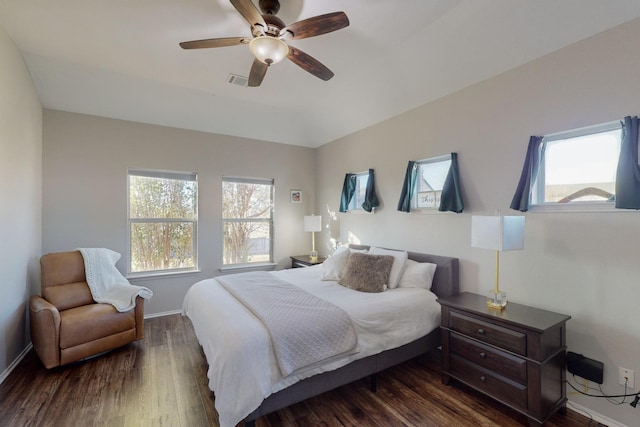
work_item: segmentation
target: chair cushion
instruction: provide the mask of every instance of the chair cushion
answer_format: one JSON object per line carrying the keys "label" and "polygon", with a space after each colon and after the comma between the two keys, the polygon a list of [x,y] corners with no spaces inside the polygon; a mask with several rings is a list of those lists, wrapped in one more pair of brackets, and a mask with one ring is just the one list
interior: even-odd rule
{"label": "chair cushion", "polygon": [[43,289],[43,298],[55,306],[60,311],[66,310],[72,308],[95,303],[93,299],[87,282],[82,282],[70,283],[62,285],[52,286]]}
{"label": "chair cushion", "polygon": [[86,281],[84,265],[84,259],[79,251],[73,251],[71,252],[65,252],[51,253],[43,255],[40,260],[41,268],[41,282],[42,290],[50,286],[54,286],[62,284]]}
{"label": "chair cushion", "polygon": [[131,310],[123,313],[118,312],[112,305],[96,303],[69,309],[60,312],[61,325],[60,326],[60,348],[65,349],[124,331],[130,329],[135,329],[135,311]]}

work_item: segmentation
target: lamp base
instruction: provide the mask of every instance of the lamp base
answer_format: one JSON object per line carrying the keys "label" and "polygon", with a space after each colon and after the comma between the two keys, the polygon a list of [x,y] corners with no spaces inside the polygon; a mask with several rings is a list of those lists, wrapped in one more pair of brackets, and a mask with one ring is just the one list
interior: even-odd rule
{"label": "lamp base", "polygon": [[309,255],[310,261],[315,262],[319,261],[318,260],[318,252],[316,251],[311,251]]}
{"label": "lamp base", "polygon": [[487,295],[487,307],[491,309],[498,310],[502,310],[506,307],[507,303],[507,296],[506,292],[502,291],[498,291],[492,290]]}

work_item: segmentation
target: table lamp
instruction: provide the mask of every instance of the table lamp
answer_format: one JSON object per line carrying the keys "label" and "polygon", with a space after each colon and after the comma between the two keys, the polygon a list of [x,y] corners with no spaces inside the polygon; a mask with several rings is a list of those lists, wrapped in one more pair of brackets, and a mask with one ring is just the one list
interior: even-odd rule
{"label": "table lamp", "polygon": [[525,216],[474,216],[472,218],[472,231],[471,246],[479,248],[496,250],[495,265],[495,281],[494,288],[488,293],[487,306],[490,308],[500,310],[504,309],[507,303],[506,292],[500,290],[499,285],[499,262],[500,252],[505,251],[520,250],[524,248],[524,234]]}
{"label": "table lamp", "polygon": [[312,249],[310,253],[310,260],[314,262],[318,260],[318,253],[315,249],[315,232],[321,231],[321,216],[310,215],[312,216],[304,216],[304,231],[312,233]]}

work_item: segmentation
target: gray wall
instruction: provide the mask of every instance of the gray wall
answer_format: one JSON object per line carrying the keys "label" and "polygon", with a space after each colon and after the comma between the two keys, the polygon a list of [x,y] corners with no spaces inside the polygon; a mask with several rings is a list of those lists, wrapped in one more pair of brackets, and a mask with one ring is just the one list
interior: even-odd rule
{"label": "gray wall", "polygon": [[[640,64],[637,53],[637,42],[640,38],[640,20],[636,20],[521,67],[326,145],[318,149],[317,203],[322,214],[333,213],[336,217],[322,236],[324,254],[331,250],[333,239],[461,257],[461,285],[463,290],[484,293],[492,288],[494,268],[492,251],[470,248],[470,219],[472,214],[493,214],[497,208],[504,214],[521,214],[508,208],[520,174],[530,135],[551,133],[621,119],[626,115],[640,115]],[[636,383],[640,380],[640,312],[638,305],[640,294],[640,212],[621,212],[610,213],[526,213],[525,251],[504,252],[501,258],[501,283],[510,300],[572,315],[567,333],[569,349],[605,362],[605,390],[614,395],[624,391],[618,384],[618,364],[636,371]],[[405,214],[395,211],[407,162],[457,151],[467,207],[463,214]],[[383,207],[373,215],[337,213],[344,173],[362,171],[375,168],[378,192]],[[637,425],[638,411],[628,405],[614,406],[604,400],[571,394],[570,400],[627,425]]]}
{"label": "gray wall", "polygon": [[[506,213],[519,174],[529,135],[550,133],[613,120],[640,113],[640,64],[636,54],[640,31],[639,19],[507,73],[314,150],[48,110],[43,114],[20,54],[4,32],[0,31],[0,196],[3,202],[0,218],[0,271],[3,281],[0,292],[0,371],[4,371],[28,344],[26,305],[30,294],[38,291],[37,259],[42,252],[66,250],[81,246],[105,246],[126,254],[126,171],[128,167],[196,171],[200,181],[200,274],[138,282],[155,291],[146,313],[161,313],[179,309],[185,291],[193,282],[216,274],[221,262],[220,179],[225,174],[268,177],[276,179],[276,257],[283,267],[289,255],[308,251],[308,238],[302,230],[302,216],[313,212],[324,215],[325,230],[320,239],[322,254],[331,252],[331,238],[461,257],[462,290],[484,292],[492,287],[493,267],[491,251],[470,248],[470,214]],[[634,211],[610,213],[527,213],[526,250],[506,253],[502,258],[501,281],[511,300],[573,315],[566,332],[570,349],[605,362],[605,390],[615,394],[623,391],[617,384],[618,364],[640,373],[640,314],[637,306],[640,244],[640,214]],[[451,152],[458,151],[467,207],[463,214],[402,214],[395,210],[406,162]],[[337,214],[339,194],[345,172],[363,171],[374,167],[382,206],[375,215]],[[613,406],[602,400],[570,395],[572,401],[616,421],[634,426],[638,413],[627,405]],[[289,205],[289,189],[304,190],[305,203]],[[42,128],[45,136],[42,155]]]}
{"label": "gray wall", "polygon": [[[313,213],[315,180],[315,149],[264,142],[45,109],[44,116],[43,181],[43,252],[65,251],[80,247],[106,247],[123,254],[117,265],[121,272],[126,272],[127,234],[127,206],[126,202],[127,168],[136,168],[198,172],[199,212],[198,236],[200,273],[163,278],[137,279],[131,282],[150,288],[155,294],[145,307],[146,315],[180,310],[185,291],[196,281],[217,275],[222,262],[221,184],[223,175],[269,178],[275,178],[275,259],[281,268],[289,265],[291,255],[303,254],[310,250],[310,234],[303,231],[303,216]],[[303,203],[291,205],[289,197],[291,189],[303,190]]]}
{"label": "gray wall", "polygon": [[4,377],[7,367],[17,358],[30,342],[28,327],[28,297],[39,288],[39,258],[41,250],[41,194],[42,108],[36,94],[35,89],[20,53],[3,29],[0,28],[0,245],[0,382]]}

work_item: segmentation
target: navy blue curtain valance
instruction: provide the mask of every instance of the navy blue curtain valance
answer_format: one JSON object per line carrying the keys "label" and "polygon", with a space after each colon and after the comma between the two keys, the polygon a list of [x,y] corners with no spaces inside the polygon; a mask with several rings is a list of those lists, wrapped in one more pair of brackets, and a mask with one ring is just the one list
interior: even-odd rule
{"label": "navy blue curtain valance", "polygon": [[510,206],[511,209],[518,210],[522,212],[528,211],[530,206],[530,198],[532,187],[539,169],[539,163],[541,155],[541,144],[543,137],[539,136],[531,136],[530,138],[522,173]]}
{"label": "navy blue curtain valance", "polygon": [[344,179],[342,191],[339,212],[348,212],[348,207],[355,192],[356,186],[356,174],[347,173]]}
{"label": "navy blue curtain valance", "polygon": [[462,198],[461,186],[458,169],[457,153],[451,153],[451,165],[442,190],[439,211],[449,211],[457,213],[461,213],[464,208],[464,204]]}
{"label": "navy blue curtain valance", "polygon": [[410,212],[411,208],[411,200],[413,197],[415,189],[417,173],[417,165],[415,161],[409,161],[407,167],[403,184],[397,208],[398,211],[405,212]]}
{"label": "navy blue curtain valance", "polygon": [[365,211],[370,212],[379,206],[379,201],[376,192],[375,184],[374,171],[373,169],[368,169],[368,178],[364,203],[363,201],[362,207]]}
{"label": "navy blue curtain valance", "polygon": [[[347,173],[344,179],[339,212],[347,212],[349,209],[349,205],[355,193],[357,185],[357,174]],[[366,212],[371,212],[380,205],[376,192],[374,173],[374,169],[369,169],[364,201],[361,206]]]}
{"label": "navy blue curtain valance", "polygon": [[628,116],[624,118],[620,155],[616,177],[616,186],[615,207],[623,209],[640,209],[640,166],[638,163],[638,150],[639,120],[637,116],[632,117]]}
{"label": "navy blue curtain valance", "polygon": [[[451,153],[451,164],[445,180],[441,194],[441,199],[438,211],[449,211],[457,213],[461,213],[464,209],[464,205],[462,197],[462,192],[457,159],[457,153]],[[409,161],[407,167],[403,184],[397,208],[398,211],[405,212],[410,212],[411,208],[411,201],[414,196],[417,182],[418,164],[414,161]]]}

